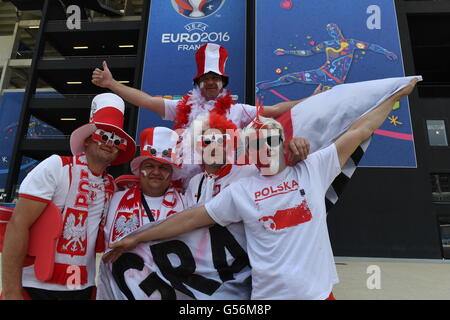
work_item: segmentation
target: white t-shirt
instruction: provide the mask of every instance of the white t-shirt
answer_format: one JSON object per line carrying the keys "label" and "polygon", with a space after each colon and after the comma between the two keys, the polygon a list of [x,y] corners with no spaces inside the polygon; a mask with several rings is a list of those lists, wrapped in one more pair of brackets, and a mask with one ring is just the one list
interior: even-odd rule
{"label": "white t-shirt", "polygon": [[[202,228],[162,241],[152,241],[140,244],[134,249],[121,256],[114,264],[105,264],[101,262],[98,282],[97,299],[102,300],[115,299],[119,300],[128,299],[144,300],[163,299],[218,299],[223,300],[248,299],[250,295],[250,268],[248,264],[248,257],[245,253],[245,235],[242,231],[238,233],[232,233],[233,227],[224,228],[216,225],[208,228]],[[125,205],[124,200],[129,200],[127,212],[141,213],[135,211],[136,207],[132,205],[136,199],[125,191],[116,192],[112,199],[105,225],[105,238],[107,248],[113,241],[113,234],[118,225],[117,218],[122,212]],[[150,222],[142,219],[143,228],[159,223],[169,216],[170,211],[179,212],[185,210],[184,197],[176,192],[177,201],[168,201],[175,205],[169,208],[164,208],[163,199],[146,197],[150,210],[161,207],[161,214],[154,216],[155,222]],[[242,224],[233,224],[242,228]],[[130,213],[129,220],[133,220]],[[165,200],[171,200],[170,196]],[[122,222],[122,226],[128,224]]]}
{"label": "white t-shirt", "polygon": [[[227,112],[226,117],[231,120],[238,128],[242,128],[249,124],[256,116],[256,107],[251,105],[243,104],[233,104]],[[164,99],[165,105],[165,113],[164,120],[174,121],[177,111],[177,105],[180,100],[174,100]],[[211,100],[206,102],[202,105],[195,105],[194,108],[199,108],[203,111],[196,110],[196,116],[210,111],[214,108],[215,104],[215,100]]]}
{"label": "white t-shirt", "polygon": [[211,217],[222,226],[242,221],[245,227],[249,257],[252,268],[252,299],[313,299],[322,300],[328,298],[333,286],[338,280],[326,222],[325,194],[328,187],[341,171],[335,144],[310,155],[307,159],[293,167],[288,167],[278,175],[249,177],[232,184],[204,206]]}
{"label": "white t-shirt", "polygon": [[[86,284],[78,286],[74,286],[72,290],[79,290],[95,285],[95,246],[102,214],[109,201],[105,205],[105,182],[102,176],[95,176],[85,165],[81,167],[88,172],[89,179],[88,186],[82,187],[89,190],[88,213],[86,220],[81,222],[76,218],[74,227],[87,228],[86,236],[84,240],[80,239],[71,242],[69,247],[77,251],[83,250],[82,256],[75,254],[73,256],[56,252],[55,257],[55,263],[59,263],[69,265],[80,265],[81,261],[87,260],[86,268],[88,273],[88,279]],[[21,197],[44,202],[52,202],[62,211],[69,196],[69,162],[63,163],[63,159],[68,162],[72,157],[61,157],[57,155],[54,155],[44,160],[27,175],[20,186],[19,193]],[[22,283],[23,287],[28,287],[39,288],[49,290],[70,290],[69,286],[39,281],[36,277],[33,265],[23,268]],[[80,160],[85,160],[85,156],[79,157]],[[73,168],[72,173],[79,172]],[[72,177],[72,179],[77,179],[77,177]]]}
{"label": "white t-shirt", "polygon": [[[154,221],[158,221],[161,214],[161,210],[162,202],[164,198],[164,196],[156,197],[151,197],[144,194],[144,197],[153,216]],[[146,212],[144,214],[144,218],[149,219],[146,223],[149,223],[150,221]]]}
{"label": "white t-shirt", "polygon": [[185,193],[185,197],[188,208],[202,205],[213,198],[232,183],[240,179],[253,176],[259,176],[259,170],[253,165],[245,165],[241,166],[231,165],[231,170],[223,176],[214,178],[214,175],[208,175],[203,172],[196,175],[191,178]]}

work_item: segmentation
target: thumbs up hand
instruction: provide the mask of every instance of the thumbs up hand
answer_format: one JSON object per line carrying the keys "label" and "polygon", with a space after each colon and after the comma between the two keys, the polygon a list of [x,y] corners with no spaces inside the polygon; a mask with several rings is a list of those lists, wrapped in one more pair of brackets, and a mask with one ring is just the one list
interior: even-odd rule
{"label": "thumbs up hand", "polygon": [[97,68],[93,71],[92,75],[92,79],[91,81],[94,85],[105,88],[110,88],[110,87],[114,81],[112,74],[105,60],[102,64],[103,70]]}

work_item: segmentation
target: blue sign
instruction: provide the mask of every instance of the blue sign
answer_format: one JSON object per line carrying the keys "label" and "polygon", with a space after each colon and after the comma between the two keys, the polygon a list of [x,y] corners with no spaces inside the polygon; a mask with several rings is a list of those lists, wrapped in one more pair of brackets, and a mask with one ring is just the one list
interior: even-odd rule
{"label": "blue sign", "polygon": [[[286,0],[267,1],[259,0],[256,3],[257,20],[256,35],[256,88],[258,96],[262,99],[265,105],[272,105],[279,102],[299,99],[310,95],[321,84],[326,88],[341,84],[394,77],[404,76],[404,70],[394,0],[300,0],[296,1]],[[384,124],[375,134],[371,144],[359,166],[396,167],[416,167],[416,161],[408,101],[404,98],[394,109]]]}
{"label": "blue sign", "polygon": [[[245,81],[246,5],[245,1],[221,0],[153,0],[151,4],[146,45],[146,50],[142,83],[142,90],[153,96],[162,96],[171,99],[179,99],[186,93],[193,88],[193,79],[197,73],[195,58],[195,52],[202,45],[206,43],[216,43],[224,46],[229,53],[225,71],[230,77],[230,82],[227,88],[234,95],[238,95],[238,102],[243,102],[245,97]],[[150,111],[140,108],[139,113],[138,127],[136,141],[139,141],[139,136],[142,130],[149,127],[158,126],[172,127],[172,123],[168,121],[163,121],[160,116]]]}
{"label": "blue sign", "polygon": [[[4,92],[2,97],[0,95],[0,190],[4,190],[9,169],[15,140],[16,136],[19,118],[24,96],[24,91],[18,92]],[[31,117],[27,136],[34,138],[39,138],[45,136],[63,135],[60,131],[33,117]],[[39,162],[29,157],[23,157],[20,170],[18,184],[20,184],[23,179]]]}

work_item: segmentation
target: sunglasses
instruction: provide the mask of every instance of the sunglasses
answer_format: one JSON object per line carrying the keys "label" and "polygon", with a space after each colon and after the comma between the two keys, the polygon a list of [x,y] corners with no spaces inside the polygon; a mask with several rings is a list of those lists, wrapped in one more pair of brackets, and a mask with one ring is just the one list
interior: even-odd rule
{"label": "sunglasses", "polygon": [[202,135],[198,136],[197,141],[203,147],[205,147],[209,145],[214,142],[218,143],[219,144],[226,144],[226,141],[231,139],[230,135],[228,134],[209,134],[207,135]]}
{"label": "sunglasses", "polygon": [[119,137],[116,133],[112,132],[105,131],[101,129],[97,129],[92,135],[92,139],[101,143],[107,145],[113,146],[120,150],[125,151],[127,146],[127,142],[126,139]]}
{"label": "sunglasses", "polygon": [[270,148],[274,147],[278,147],[283,141],[283,139],[281,135],[272,135],[274,136],[269,136],[265,138],[262,138],[249,140],[249,144],[250,148],[254,149],[259,151],[262,148],[267,145]]}
{"label": "sunglasses", "polygon": [[151,154],[149,155],[155,156],[159,153],[163,156],[166,157],[172,157],[172,148],[166,149],[163,150],[159,152],[159,151],[153,147],[149,145],[146,145],[143,150],[147,151]]}

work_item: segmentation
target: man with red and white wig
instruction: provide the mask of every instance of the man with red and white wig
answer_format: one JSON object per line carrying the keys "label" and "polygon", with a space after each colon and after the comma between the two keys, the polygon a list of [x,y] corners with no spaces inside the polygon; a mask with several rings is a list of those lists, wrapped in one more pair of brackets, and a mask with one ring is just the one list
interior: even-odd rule
{"label": "man with red and white wig", "polygon": [[[73,131],[70,138],[70,145],[73,156],[62,156],[54,155],[44,160],[26,176],[20,187],[17,205],[8,224],[3,245],[2,270],[3,299],[69,300],[90,299],[95,293],[95,252],[102,249],[96,243],[104,244],[101,227],[115,188],[113,177],[106,172],[107,166],[128,163],[135,155],[135,142],[123,129],[125,103],[117,94],[105,93],[94,97],[91,109],[90,122]],[[37,243],[41,254],[47,254],[45,264],[51,271],[48,277],[43,277],[36,271],[42,262],[38,254],[35,259],[26,255],[30,247],[36,247]],[[40,234],[31,236],[32,227],[42,221],[48,208],[54,208],[57,215],[43,223]],[[58,221],[57,217],[62,223],[62,232],[54,240],[46,238],[46,234]]]}

